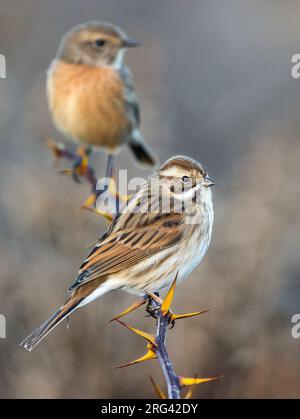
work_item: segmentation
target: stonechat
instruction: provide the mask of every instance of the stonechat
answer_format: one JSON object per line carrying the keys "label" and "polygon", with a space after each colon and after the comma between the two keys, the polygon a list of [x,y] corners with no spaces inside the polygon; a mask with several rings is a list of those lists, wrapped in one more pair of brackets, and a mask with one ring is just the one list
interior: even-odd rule
{"label": "stonechat", "polygon": [[[82,307],[101,296],[111,291],[121,289],[141,295],[148,295],[168,286],[177,275],[178,282],[185,279],[194,268],[200,263],[208,248],[210,241],[214,216],[211,188],[214,184],[201,164],[190,158],[182,156],[175,156],[167,161],[158,172],[154,173],[131,199],[126,207],[113,221],[106,232],[96,244],[81,266],[77,278],[70,288],[70,297],[58,311],[20,344],[30,351],[56,326],[78,308]],[[163,211],[165,202],[174,202],[169,210]],[[163,195],[155,193],[163,190]]]}
{"label": "stonechat", "polygon": [[138,46],[139,42],[128,37],[123,30],[109,23],[93,21],[81,24],[68,31],[62,39],[55,58],[49,68],[47,75],[47,94],[50,111],[55,125],[66,137],[76,141],[87,148],[93,146],[105,149],[109,155],[106,175],[109,179],[112,174],[113,157],[115,153],[124,144],[128,144],[137,160],[146,166],[154,166],[157,160],[147,146],[140,131],[140,110],[134,87],[133,77],[130,70],[124,63],[124,55],[127,49]]}

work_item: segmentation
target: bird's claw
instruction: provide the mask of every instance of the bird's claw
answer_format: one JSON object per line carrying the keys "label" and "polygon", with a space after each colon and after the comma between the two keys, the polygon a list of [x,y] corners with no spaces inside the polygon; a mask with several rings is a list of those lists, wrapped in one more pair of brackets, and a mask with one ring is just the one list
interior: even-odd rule
{"label": "bird's claw", "polygon": [[91,147],[84,147],[80,146],[77,151],[76,153],[76,157],[73,163],[72,167],[72,171],[71,175],[73,180],[77,183],[80,183],[80,176],[85,176],[88,172],[90,170],[89,163],[89,157],[91,153]]}
{"label": "bird's claw", "polygon": [[157,319],[157,316],[160,310],[160,304],[153,304],[153,301],[159,302],[160,303],[161,299],[160,301],[159,293],[155,292],[155,293],[146,295],[146,311],[148,314],[147,318],[148,317],[151,317]]}

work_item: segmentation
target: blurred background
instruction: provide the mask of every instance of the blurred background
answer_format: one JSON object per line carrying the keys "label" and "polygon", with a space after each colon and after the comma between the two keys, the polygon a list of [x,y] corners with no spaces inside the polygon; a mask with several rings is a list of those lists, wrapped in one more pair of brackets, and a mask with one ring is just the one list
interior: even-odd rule
{"label": "blurred background", "polygon": [[[142,132],[162,162],[173,154],[185,154],[201,161],[218,184],[214,189],[215,223],[212,244],[203,262],[177,291],[173,309],[179,313],[210,308],[211,312],[201,317],[178,322],[168,336],[168,346],[176,371],[181,375],[203,377],[224,374],[224,379],[195,388],[194,397],[300,397],[300,341],[291,337],[291,315],[300,312],[300,269],[299,170],[300,148],[299,135],[300,81],[291,77],[291,56],[300,52],[300,6],[298,1],[279,1],[105,0],[2,0],[0,4],[0,51],[7,58],[7,79],[0,79],[0,149],[1,160],[0,195],[0,311],[7,318],[7,339],[0,339],[0,397],[141,398],[154,396],[148,377],[149,372],[163,388],[163,378],[157,361],[116,371],[115,366],[134,359],[144,352],[144,342],[117,324],[107,324],[107,320],[133,302],[135,297],[121,292],[111,294],[73,314],[68,331],[63,323],[31,354],[19,349],[19,342],[62,303],[84,257],[106,227],[104,220],[79,208],[89,192],[88,184],[76,185],[70,179],[58,175],[52,166],[51,156],[43,141],[48,136],[62,140],[52,123],[47,109],[45,91],[45,74],[63,33],[74,25],[90,19],[108,20],[122,27],[127,33],[143,42],[143,47],[127,52],[126,61],[134,73],[142,114]],[[154,330],[154,323],[141,310],[128,317],[128,323],[149,331]],[[131,156],[125,148],[116,161],[119,168],[129,168],[129,176],[145,176],[135,167]],[[93,158],[100,176],[105,172],[106,158],[99,152]]]}

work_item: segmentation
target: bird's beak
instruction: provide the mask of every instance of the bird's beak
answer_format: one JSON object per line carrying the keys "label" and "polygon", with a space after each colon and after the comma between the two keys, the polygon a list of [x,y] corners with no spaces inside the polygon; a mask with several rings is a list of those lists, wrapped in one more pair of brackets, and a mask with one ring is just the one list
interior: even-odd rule
{"label": "bird's beak", "polygon": [[204,181],[204,186],[209,187],[214,186],[215,184],[215,183],[212,179],[207,176],[205,176]]}
{"label": "bird's beak", "polygon": [[127,38],[122,41],[122,46],[125,48],[129,48],[136,47],[141,45],[141,43],[135,39],[131,38]]}

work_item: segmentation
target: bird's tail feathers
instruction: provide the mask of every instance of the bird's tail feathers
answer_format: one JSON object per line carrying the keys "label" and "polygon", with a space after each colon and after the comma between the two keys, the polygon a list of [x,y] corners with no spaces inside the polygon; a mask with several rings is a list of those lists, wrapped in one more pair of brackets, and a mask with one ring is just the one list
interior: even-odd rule
{"label": "bird's tail feathers", "polygon": [[79,305],[81,301],[72,297],[71,296],[61,308],[56,312],[46,321],[39,327],[32,332],[25,340],[21,342],[20,346],[25,348],[26,350],[30,351],[36,347],[46,336],[51,330],[55,327],[64,319],[72,313]]}
{"label": "bird's tail feathers", "polygon": [[153,167],[157,165],[157,159],[155,156],[146,144],[143,139],[140,133],[137,135],[133,135],[129,142],[129,146],[134,155],[138,161],[141,165],[147,167],[145,168]]}

